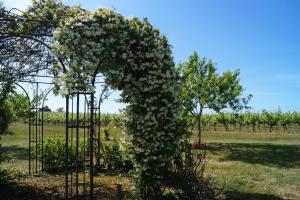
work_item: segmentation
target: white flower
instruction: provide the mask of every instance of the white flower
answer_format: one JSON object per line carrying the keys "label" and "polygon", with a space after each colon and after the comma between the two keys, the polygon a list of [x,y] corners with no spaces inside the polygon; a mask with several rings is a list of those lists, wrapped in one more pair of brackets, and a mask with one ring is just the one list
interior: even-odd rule
{"label": "white flower", "polygon": [[[134,19],[123,18],[113,11],[105,9],[100,9],[93,12],[80,12],[79,16],[66,20],[65,26],[61,27],[54,32],[55,43],[53,44],[55,52],[70,61],[70,65],[67,73],[60,72],[54,80],[54,83],[61,86],[61,95],[68,95],[75,91],[77,87],[84,87],[86,91],[95,93],[98,88],[91,86],[92,75],[100,62],[106,64],[101,67],[101,72],[107,76],[107,83],[116,88],[121,86],[124,93],[131,98],[125,99],[129,105],[127,109],[128,115],[126,131],[127,132],[128,142],[133,147],[131,156],[134,160],[134,164],[137,174],[150,169],[147,163],[156,160],[161,163],[157,168],[164,168],[172,160],[171,156],[162,154],[158,156],[156,152],[163,152],[170,149],[175,151],[179,151],[179,146],[178,142],[180,138],[175,134],[175,130],[178,111],[176,105],[178,91],[175,91],[175,69],[171,54],[171,50],[165,38],[156,33],[149,37],[147,32],[152,29],[151,25],[144,22],[139,22]],[[151,170],[148,176],[160,178],[162,177],[155,173],[160,170]],[[156,92],[151,96],[142,94],[148,92]],[[132,36],[132,32],[141,34],[137,37]],[[135,159],[141,155],[144,159],[140,160]],[[99,19],[103,19],[103,24],[99,24]],[[81,78],[77,79],[79,73]]]}

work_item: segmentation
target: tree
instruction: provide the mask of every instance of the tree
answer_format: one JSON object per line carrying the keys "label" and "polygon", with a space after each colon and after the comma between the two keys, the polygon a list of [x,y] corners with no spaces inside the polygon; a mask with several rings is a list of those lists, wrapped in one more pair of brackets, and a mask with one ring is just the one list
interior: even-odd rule
{"label": "tree", "polygon": [[198,140],[198,144],[201,145],[201,119],[203,114],[203,110],[207,108],[219,112],[224,109],[229,108],[236,110],[244,108],[252,96],[250,95],[244,99],[241,96],[244,90],[240,82],[239,76],[240,74],[239,70],[225,72],[221,75],[218,74],[215,65],[212,61],[205,58],[199,58],[197,52],[193,52],[190,56],[187,62],[179,64],[178,68],[181,79],[180,98],[186,114],[192,115],[197,120]]}
{"label": "tree", "polygon": [[9,123],[13,120],[13,116],[11,106],[8,105],[6,101],[6,100],[11,92],[12,92],[14,88],[13,85],[14,80],[13,75],[12,77],[10,73],[2,74],[0,72],[0,84],[1,82],[0,89],[0,134],[1,134],[5,133],[8,127]]}
{"label": "tree", "polygon": [[47,112],[51,112],[52,111],[47,105],[42,108],[41,109],[42,111]]}
{"label": "tree", "polygon": [[64,112],[64,108],[63,107],[59,107],[55,110],[58,112]]}
{"label": "tree", "polygon": [[24,94],[13,91],[7,99],[7,101],[11,103],[13,108],[14,116],[14,120],[26,119],[29,115],[30,111],[30,105],[28,99]]}

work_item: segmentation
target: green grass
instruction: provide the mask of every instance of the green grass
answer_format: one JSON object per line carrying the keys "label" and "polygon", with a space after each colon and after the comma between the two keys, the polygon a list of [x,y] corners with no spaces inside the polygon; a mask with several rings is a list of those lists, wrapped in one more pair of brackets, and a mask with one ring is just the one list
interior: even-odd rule
{"label": "green grass", "polygon": [[208,173],[213,175],[215,183],[219,188],[223,188],[226,194],[228,199],[291,199],[300,199],[300,134],[268,133],[248,133],[226,132],[206,132],[203,137],[206,142],[217,147],[217,150],[209,151],[208,155],[209,159],[207,170]]}
{"label": "green grass", "polygon": [[[205,132],[203,136],[204,141],[217,147],[216,150],[209,150],[208,155],[209,160],[207,167],[207,173],[213,175],[215,185],[224,191],[228,199],[251,199],[255,200],[284,199],[300,199],[300,133],[250,133],[228,132]],[[5,161],[0,165],[3,167],[10,167],[15,166],[26,169],[28,164],[27,161],[27,148],[28,144],[27,125],[17,123],[12,125],[10,129],[13,134],[1,136],[2,150],[6,158],[14,157],[14,161]],[[45,138],[55,135],[57,137],[64,137],[64,127],[54,126],[45,126]],[[112,140],[118,141],[120,137],[120,129],[111,128],[111,134]],[[111,177],[108,179],[112,180],[115,178]]]}

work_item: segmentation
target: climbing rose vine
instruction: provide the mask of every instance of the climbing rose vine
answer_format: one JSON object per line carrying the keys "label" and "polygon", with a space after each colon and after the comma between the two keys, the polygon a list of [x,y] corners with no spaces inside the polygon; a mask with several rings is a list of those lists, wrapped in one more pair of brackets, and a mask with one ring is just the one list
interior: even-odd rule
{"label": "climbing rose vine", "polygon": [[73,7],[74,16],[61,21],[60,26],[54,33],[55,42],[52,46],[58,56],[68,61],[68,68],[66,74],[56,66],[55,72],[57,87],[62,95],[72,94],[74,91],[81,90],[92,92],[96,90],[93,83],[93,77],[100,73],[106,77],[106,81],[111,87],[122,91],[122,101],[128,104],[127,110],[128,118],[126,122],[126,132],[129,136],[132,149],[132,155],[135,169],[136,185],[140,192],[142,199],[152,199],[161,197],[163,189],[163,181],[171,166],[172,162],[179,153],[180,139],[183,135],[176,129],[178,121],[177,79],[170,46],[166,38],[146,20],[141,21],[136,18],[129,19],[107,9],[99,9],[93,12]]}

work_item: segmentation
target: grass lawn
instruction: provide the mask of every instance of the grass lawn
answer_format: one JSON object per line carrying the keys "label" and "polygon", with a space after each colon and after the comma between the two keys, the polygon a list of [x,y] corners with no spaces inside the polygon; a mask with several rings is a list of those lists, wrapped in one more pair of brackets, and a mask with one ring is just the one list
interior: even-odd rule
{"label": "grass lawn", "polygon": [[[267,200],[276,199],[300,199],[300,133],[249,133],[227,132],[205,132],[203,136],[204,141],[217,147],[216,150],[209,150],[208,155],[209,159],[207,169],[207,173],[213,176],[215,185],[224,191],[228,199],[248,199],[259,200],[263,199]],[[13,166],[20,168],[26,169],[28,164],[27,159],[28,154],[27,149],[28,144],[27,125],[16,123],[11,126],[12,135],[4,135],[1,140],[2,146],[1,148],[6,160],[1,163],[1,167],[5,167],[9,168]],[[44,176],[25,178],[19,180],[20,185],[26,186],[34,186],[45,191],[57,191],[63,184],[63,179],[59,175],[55,176],[43,175]],[[130,190],[130,184],[126,178],[105,176],[103,177],[96,177],[97,184],[103,186],[110,194],[115,188],[115,184],[119,183],[123,184],[125,192]],[[64,127],[54,126],[45,126],[45,137],[63,137],[64,131]],[[111,128],[111,136],[114,140],[118,141],[120,137],[120,129]],[[53,186],[45,185],[45,180],[52,180]],[[106,199],[114,199],[113,196]]]}
{"label": "grass lawn", "polygon": [[300,134],[258,133],[215,133],[205,133],[204,137],[207,142],[218,147],[218,150],[213,151],[209,151],[208,173],[212,174],[216,184],[219,188],[223,188],[226,194],[228,199],[279,199],[300,199]]}

